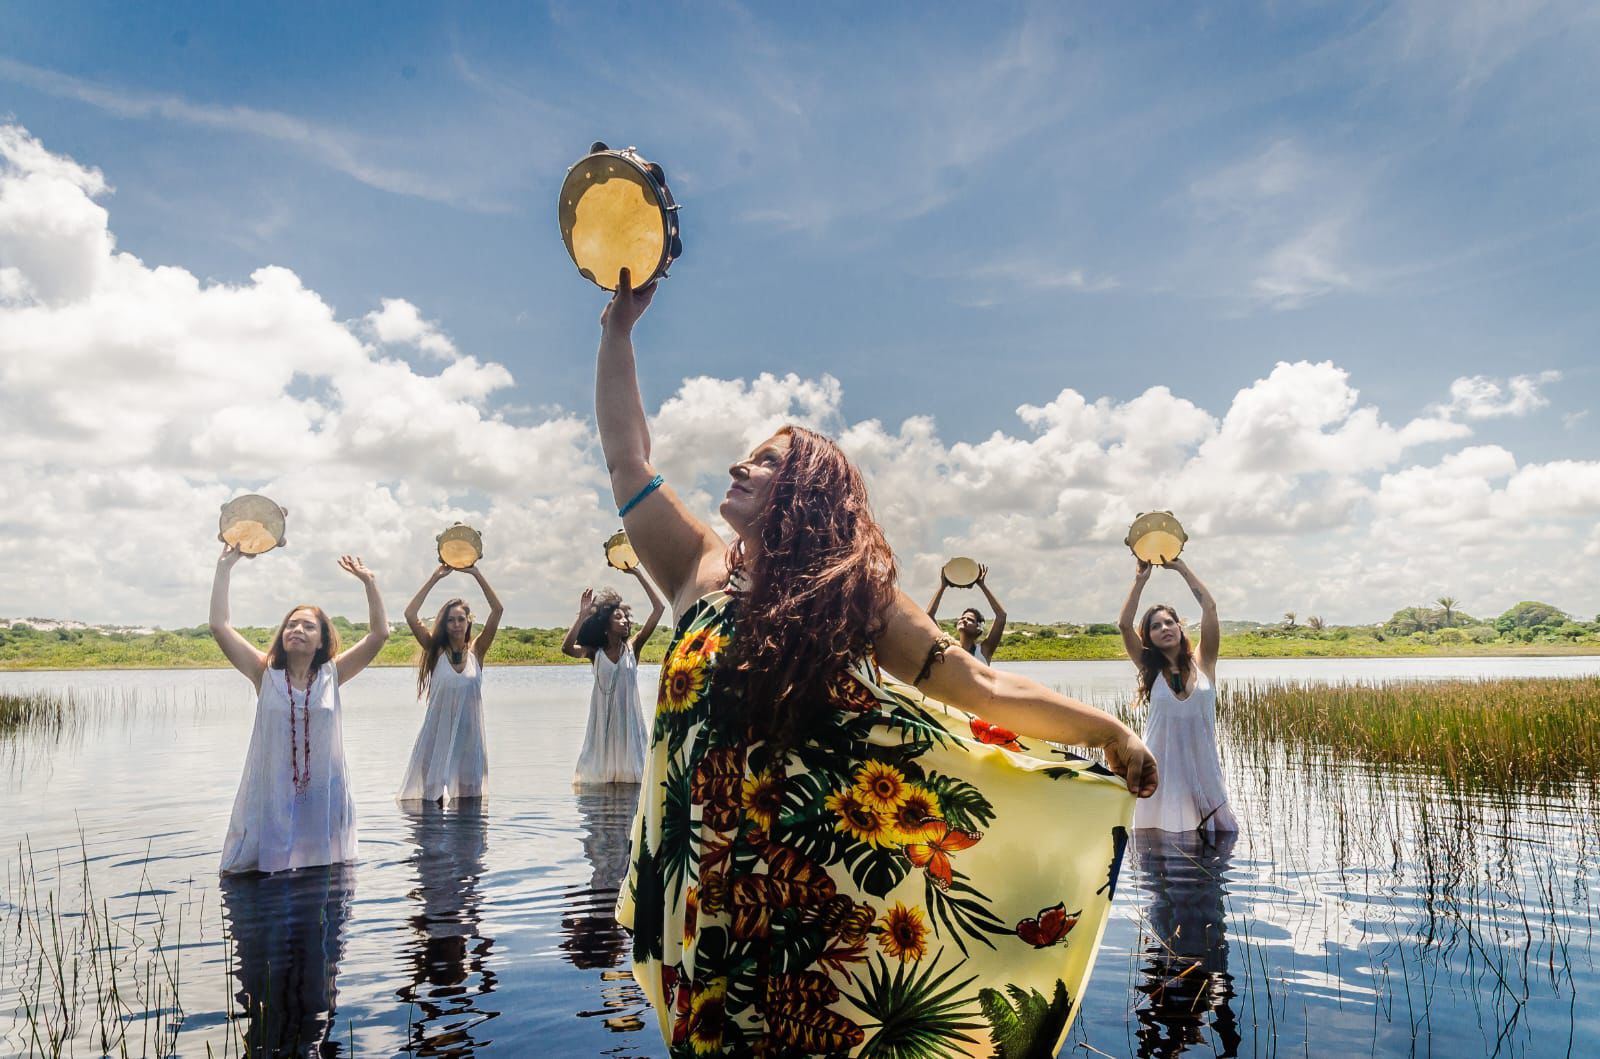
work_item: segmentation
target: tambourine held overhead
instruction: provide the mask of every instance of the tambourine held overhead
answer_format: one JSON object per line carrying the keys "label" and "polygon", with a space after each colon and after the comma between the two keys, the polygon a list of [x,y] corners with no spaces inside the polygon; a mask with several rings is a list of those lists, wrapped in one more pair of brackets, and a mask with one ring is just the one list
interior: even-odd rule
{"label": "tambourine held overhead", "polygon": [[1131,525],[1125,542],[1140,560],[1162,566],[1178,557],[1188,539],[1187,533],[1169,510],[1140,514]]}
{"label": "tambourine held overhead", "polygon": [[438,556],[442,563],[456,570],[466,570],[475,565],[483,555],[481,534],[475,529],[458,521],[437,536]]}
{"label": "tambourine held overhead", "polygon": [[943,577],[952,587],[967,588],[976,583],[981,573],[981,567],[975,560],[964,556],[957,556],[948,560],[942,569]]}
{"label": "tambourine held overhead", "polygon": [[640,561],[629,540],[625,530],[619,530],[604,542],[603,549],[608,565],[616,569],[626,572],[640,566]]}
{"label": "tambourine held overhead", "polygon": [[608,291],[619,287],[621,269],[628,269],[634,289],[665,276],[672,263],[683,254],[676,203],[669,189],[663,167],[640,156],[636,149],[614,150],[596,141],[589,154],[570,168],[561,188],[557,218],[566,248],[581,275]]}
{"label": "tambourine held overhead", "polygon": [[285,545],[285,536],[287,511],[267,497],[257,494],[247,494],[228,501],[221,507],[218,540],[237,547],[242,554],[252,556],[261,554]]}

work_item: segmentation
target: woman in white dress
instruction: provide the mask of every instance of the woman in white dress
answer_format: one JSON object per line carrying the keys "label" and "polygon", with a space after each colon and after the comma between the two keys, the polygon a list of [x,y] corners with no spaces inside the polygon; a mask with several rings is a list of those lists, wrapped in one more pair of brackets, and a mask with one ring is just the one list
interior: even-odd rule
{"label": "woman in white dress", "polygon": [[1201,644],[1197,658],[1174,607],[1161,603],[1148,608],[1135,630],[1134,619],[1152,564],[1139,560],[1134,582],[1118,622],[1126,651],[1139,670],[1138,699],[1150,707],[1144,742],[1161,763],[1161,784],[1153,796],[1136,804],[1135,827],[1170,831],[1237,832],[1239,826],[1231,809],[1217,751],[1215,678],[1221,633],[1216,606],[1209,591],[1184,562],[1175,558],[1166,566],[1183,577],[1201,608]]}
{"label": "woman in white dress", "polygon": [[[987,565],[980,565],[978,578],[974,584],[981,590],[995,614],[993,625],[985,636],[985,617],[976,607],[969,607],[963,610],[957,620],[955,630],[962,648],[984,665],[989,665],[1002,640],[1007,621],[1007,614],[1000,602],[986,584]],[[941,570],[941,584],[928,607],[928,617],[937,623],[937,612],[946,588],[954,587]]]}
{"label": "woman in white dress", "polygon": [[453,800],[483,797],[486,793],[487,761],[482,703],[482,662],[494,640],[504,608],[481,570],[475,565],[466,570],[476,579],[491,609],[487,620],[475,637],[470,606],[461,598],[450,598],[440,609],[430,630],[422,624],[418,613],[429,591],[454,570],[442,562],[409,603],[405,615],[409,628],[423,650],[418,667],[418,697],[428,702],[426,712],[396,799],[402,801],[443,802],[447,794]]}
{"label": "woman in white dress", "polygon": [[630,609],[615,592],[586,590],[581,598],[579,612],[561,647],[566,655],[592,660],[594,680],[586,733],[574,776],[573,785],[612,783],[640,783],[644,770],[644,760],[649,740],[638,689],[637,658],[664,613],[664,602],[638,566],[627,571],[636,577],[651,603],[651,614],[630,644],[632,618]]}
{"label": "woman in white dress", "polygon": [[370,630],[358,643],[341,653],[338,633],[319,606],[297,606],[286,615],[266,652],[260,651],[232,627],[229,614],[230,575],[242,552],[225,545],[215,572],[208,627],[230,663],[251,680],[258,692],[255,722],[222,853],[221,873],[267,872],[352,861],[357,855],[356,820],[342,738],[340,687],[373,661],[388,637],[387,619],[374,576],[359,557],[341,556],[339,566],[364,584]]}

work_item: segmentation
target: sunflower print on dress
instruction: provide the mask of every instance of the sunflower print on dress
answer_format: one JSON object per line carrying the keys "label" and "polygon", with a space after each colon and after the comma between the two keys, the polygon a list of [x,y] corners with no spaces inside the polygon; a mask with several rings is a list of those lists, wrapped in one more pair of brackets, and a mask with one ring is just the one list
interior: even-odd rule
{"label": "sunflower print on dress", "polygon": [[793,749],[781,754],[732,730],[745,704],[716,677],[736,621],[728,592],[703,598],[680,619],[661,669],[657,710],[617,919],[633,933],[634,974],[652,1002],[672,1057],[888,1054],[916,1059],[963,1056],[1055,1054],[1075,1013],[1107,918],[1119,859],[1113,836],[1131,823],[1133,796],[1105,770],[1037,739],[1019,743],[1013,734],[885,678],[869,655],[834,676],[815,722]]}

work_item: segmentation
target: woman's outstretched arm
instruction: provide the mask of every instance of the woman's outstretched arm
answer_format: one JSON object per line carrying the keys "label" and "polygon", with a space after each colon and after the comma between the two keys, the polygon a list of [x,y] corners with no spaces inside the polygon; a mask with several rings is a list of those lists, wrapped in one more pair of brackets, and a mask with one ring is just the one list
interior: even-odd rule
{"label": "woman's outstretched arm", "polygon": [[[606,463],[618,509],[633,505],[622,518],[630,541],[650,575],[679,606],[721,581],[709,568],[721,561],[726,545],[716,533],[687,509],[671,486],[663,484],[636,501],[657,476],[650,459],[650,434],[638,384],[631,331],[657,292],[654,282],[634,292],[624,269],[617,291],[601,316],[602,334],[597,356],[596,381],[596,417]],[[701,586],[703,566],[710,584]]]}
{"label": "woman's outstretched arm", "polygon": [[579,646],[576,641],[579,628],[594,610],[593,604],[594,592],[592,588],[587,588],[582,594],[577,614],[561,646],[562,652],[571,657],[589,659],[593,657],[592,649]]}
{"label": "woman's outstretched arm", "polygon": [[1143,798],[1154,793],[1158,780],[1155,759],[1133,731],[1109,714],[1017,674],[992,669],[956,647],[931,656],[928,650],[941,642],[948,646],[948,638],[910,598],[899,592],[886,617],[886,626],[875,646],[880,663],[889,673],[910,684],[927,671],[917,686],[935,699],[979,715],[991,722],[1023,734],[1071,745],[1103,748],[1109,768],[1125,778],[1132,793]]}
{"label": "woman's outstretched arm", "polygon": [[490,609],[488,616],[473,643],[472,647],[481,664],[495,639],[504,609],[501,602],[479,567],[475,564],[467,570],[474,577],[484,594]]}
{"label": "woman's outstretched arm", "polygon": [[420,608],[433,587],[441,580],[453,571],[453,568],[442,562],[418,591],[407,606],[404,615],[411,632],[418,643],[426,649],[430,638],[430,632],[420,617]]}
{"label": "woman's outstretched arm", "polygon": [[368,633],[354,645],[342,652],[336,661],[338,680],[341,685],[362,671],[377,655],[388,638],[389,632],[385,609],[372,571],[367,568],[359,556],[343,555],[338,565],[363,583],[368,606]]}
{"label": "woman's outstretched arm", "polygon": [[996,596],[986,584],[987,566],[982,564],[976,585],[982,591],[994,613],[990,630],[983,645],[983,650],[986,657],[992,660],[1002,641],[1007,622],[1007,613]]}
{"label": "woman's outstretched arm", "polygon": [[216,565],[208,618],[209,630],[228,661],[258,688],[267,663],[266,655],[249,642],[231,625],[229,600],[231,571],[241,556],[240,550],[234,545],[225,545]]}
{"label": "woman's outstretched arm", "polygon": [[1135,628],[1136,616],[1142,591],[1151,573],[1152,564],[1138,558],[1136,572],[1130,593],[1125,602],[1118,620],[1118,626],[1127,655],[1136,665],[1142,660],[1144,645]]}
{"label": "woman's outstretched arm", "polygon": [[1220,651],[1220,620],[1214,599],[1205,585],[1181,559],[1174,559],[1166,565],[1183,577],[1202,610],[1200,657],[1200,666],[1210,680],[1215,681],[1215,670]]}
{"label": "woman's outstretched arm", "polygon": [[628,571],[638,579],[651,604],[651,612],[633,642],[633,649],[635,657],[639,656],[658,625],[665,608],[663,600],[641,568],[637,566]]}

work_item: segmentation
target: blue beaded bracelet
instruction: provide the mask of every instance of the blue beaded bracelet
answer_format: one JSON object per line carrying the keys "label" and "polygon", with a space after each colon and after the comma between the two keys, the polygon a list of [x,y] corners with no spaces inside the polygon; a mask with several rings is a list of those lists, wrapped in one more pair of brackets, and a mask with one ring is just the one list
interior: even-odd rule
{"label": "blue beaded bracelet", "polygon": [[640,503],[664,483],[664,477],[658,473],[623,506],[618,510],[618,518],[624,517]]}

